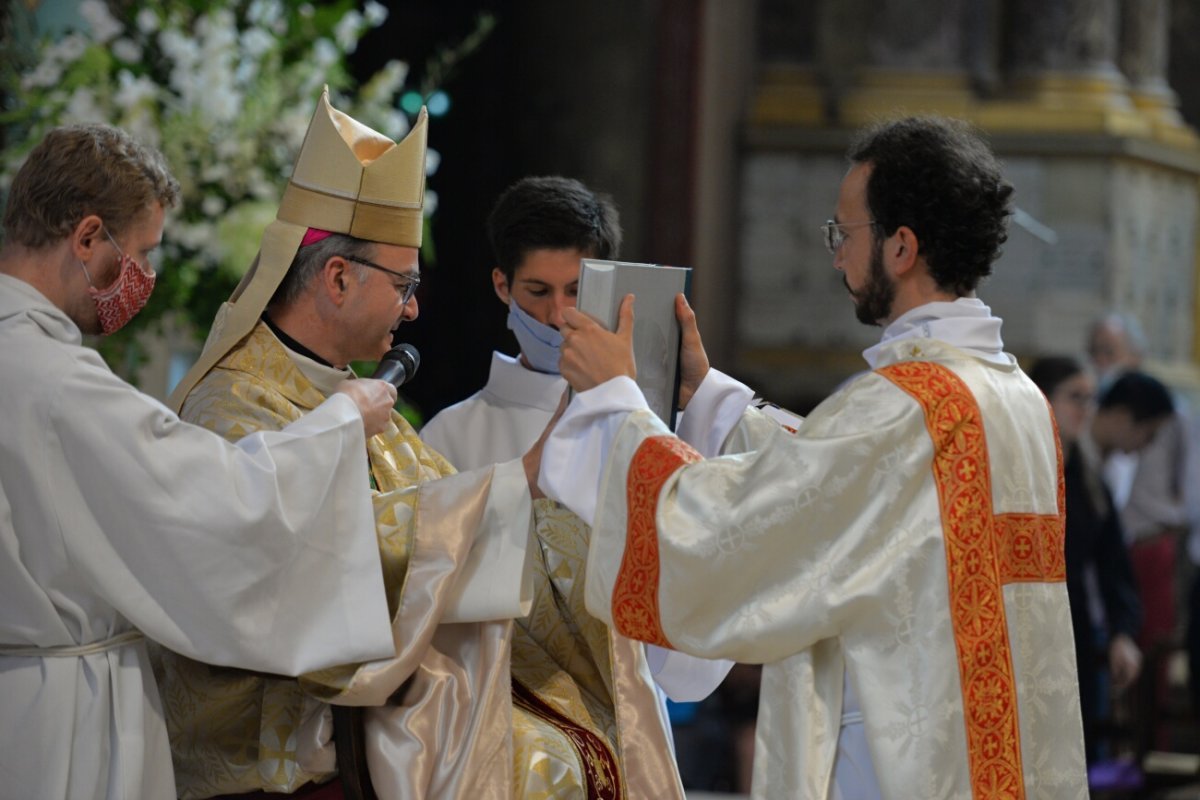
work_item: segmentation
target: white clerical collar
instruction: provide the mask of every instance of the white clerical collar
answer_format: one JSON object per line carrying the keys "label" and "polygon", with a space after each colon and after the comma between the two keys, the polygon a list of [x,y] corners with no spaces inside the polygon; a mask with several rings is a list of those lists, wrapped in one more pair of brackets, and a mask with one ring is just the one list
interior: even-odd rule
{"label": "white clerical collar", "polygon": [[977,298],[959,298],[952,302],[932,302],[911,309],[889,324],[882,334],[881,341],[863,352],[863,356],[872,368],[876,368],[884,349],[895,342],[907,339],[922,338],[938,340],[992,363],[1007,366],[1013,363],[1012,357],[1004,352],[1000,331],[1003,320],[992,315],[989,307]]}
{"label": "white clerical collar", "polygon": [[567,386],[566,380],[560,375],[543,373],[523,367],[519,359],[494,351],[486,391],[500,399],[512,404],[529,406],[549,411],[556,410],[561,397]]}

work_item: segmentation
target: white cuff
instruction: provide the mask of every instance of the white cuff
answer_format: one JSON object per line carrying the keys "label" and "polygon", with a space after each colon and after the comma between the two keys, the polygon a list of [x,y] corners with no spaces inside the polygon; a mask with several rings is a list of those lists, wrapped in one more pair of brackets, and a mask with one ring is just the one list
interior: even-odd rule
{"label": "white cuff", "polygon": [[679,422],[677,435],[707,458],[719,455],[725,440],[740,420],[744,411],[753,399],[753,392],[743,384],[714,369],[710,369],[690,401]]}
{"label": "white cuff", "polygon": [[596,507],[607,458],[616,435],[629,412],[648,409],[644,396],[631,378],[622,375],[581,393],[576,394],[545,443],[537,484],[547,496],[563,504],[591,526],[594,520]]}

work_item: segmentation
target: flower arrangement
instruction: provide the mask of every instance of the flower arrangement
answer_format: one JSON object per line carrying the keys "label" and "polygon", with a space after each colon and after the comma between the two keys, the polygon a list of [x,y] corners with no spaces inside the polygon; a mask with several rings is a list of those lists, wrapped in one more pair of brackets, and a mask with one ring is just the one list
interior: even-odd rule
{"label": "flower arrangement", "polygon": [[[78,7],[86,29],[38,42],[27,55],[27,63],[14,68],[12,57],[0,80],[6,104],[0,112],[5,141],[0,156],[0,182],[5,188],[28,151],[53,126],[78,122],[109,122],[160,148],[181,185],[182,202],[168,218],[157,287],[148,306],[129,327],[98,345],[113,366],[128,374],[141,358],[138,334],[161,323],[165,313],[177,309],[201,336],[252,260],[263,229],[271,221],[322,86],[328,84],[335,105],[395,140],[407,134],[414,91],[405,92],[408,64],[394,59],[356,88],[346,61],[366,33],[384,22],[388,10],[375,0],[320,3],[291,0],[152,0],[145,2],[83,0]],[[483,19],[472,36],[475,46],[492,23]],[[439,155],[430,149],[428,173],[436,171]],[[436,209],[436,195],[429,189],[426,212]]]}

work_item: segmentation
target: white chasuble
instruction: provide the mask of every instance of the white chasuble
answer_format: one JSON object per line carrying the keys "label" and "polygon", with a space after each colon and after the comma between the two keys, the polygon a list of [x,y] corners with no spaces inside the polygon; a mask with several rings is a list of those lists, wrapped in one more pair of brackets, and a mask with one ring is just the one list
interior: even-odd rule
{"label": "white chasuble", "polygon": [[[395,658],[308,673],[296,681],[221,669],[165,654],[163,665],[167,716],[182,796],[196,798],[261,789],[289,793],[308,783],[331,780],[335,770],[324,703],[366,706],[367,758],[372,782],[379,798],[552,798],[568,793],[590,798],[625,798],[625,784],[662,771],[620,759],[627,731],[635,742],[637,727],[623,725],[615,705],[623,699],[634,709],[654,702],[644,664],[621,656],[591,634],[579,582],[587,539],[553,542],[545,537],[547,502],[531,503],[520,461],[460,474],[417,436],[398,413],[389,429],[367,442],[375,515],[396,651]],[[184,416],[231,437],[249,429],[276,427],[306,412],[341,375],[286,350],[262,323],[197,384],[184,404]],[[623,669],[631,672],[622,683],[612,680]],[[476,558],[481,547],[496,557]],[[678,781],[670,769],[665,786]],[[531,584],[529,597],[518,590]]]}
{"label": "white chasuble", "polygon": [[597,426],[616,432],[583,452],[604,462],[587,573],[588,607],[626,635],[692,653],[765,664],[757,734],[754,796],[824,799],[834,796],[833,771],[843,717],[843,676],[851,682],[879,792],[883,798],[1086,798],[1087,789],[1063,550],[1061,457],[1047,402],[1011,359],[981,359],[934,339],[888,341],[876,352],[878,370],[858,378],[819,406],[794,435],[750,409],[725,443],[724,456],[706,460],[668,432],[649,411],[610,413],[581,393],[577,417],[569,409],[543,457],[542,487],[570,505],[554,485],[564,457],[573,457],[569,439]]}
{"label": "white chasuble", "polygon": [[0,796],[43,800],[96,798],[164,800],[176,796],[166,729],[144,636],[190,656],[249,669],[294,675],[351,660],[379,659],[393,650],[367,483],[362,419],[348,397],[331,398],[293,426],[248,437],[234,444],[191,425],[113,375],[68,317],[24,281],[0,274],[0,453],[0,771]]}

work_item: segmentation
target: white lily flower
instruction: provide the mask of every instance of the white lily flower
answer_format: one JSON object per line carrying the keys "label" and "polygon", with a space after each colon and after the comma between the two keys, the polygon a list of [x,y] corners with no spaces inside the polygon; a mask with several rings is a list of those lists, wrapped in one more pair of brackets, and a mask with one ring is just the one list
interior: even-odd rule
{"label": "white lily flower", "polygon": [[364,16],[367,23],[372,27],[378,27],[387,19],[389,12],[387,8],[375,0],[368,0],[364,8]]}
{"label": "white lily flower", "polygon": [[143,53],[141,47],[135,42],[123,36],[112,43],[112,53],[121,61],[132,64],[140,61]]}
{"label": "white lily flower", "polygon": [[353,53],[357,46],[358,39],[364,24],[363,16],[357,11],[351,10],[342,16],[336,25],[334,31],[334,37],[339,47],[346,53]]}
{"label": "white lily flower", "polygon": [[319,38],[314,42],[313,49],[313,54],[315,62],[322,71],[335,63],[339,59],[340,55],[334,43],[327,39],[323,38]]}
{"label": "white lily flower", "polygon": [[100,43],[105,43],[124,32],[124,26],[111,15],[106,4],[100,0],[84,0],[79,5],[79,14],[90,24],[95,40]]}
{"label": "white lily flower", "polygon": [[107,122],[107,116],[97,103],[95,94],[89,89],[80,86],[73,91],[64,110],[64,121],[72,123],[100,123]]}
{"label": "white lily flower", "polygon": [[138,28],[142,33],[148,35],[157,31],[159,27],[159,22],[158,15],[152,10],[148,8],[143,8],[136,13],[135,21]]}

